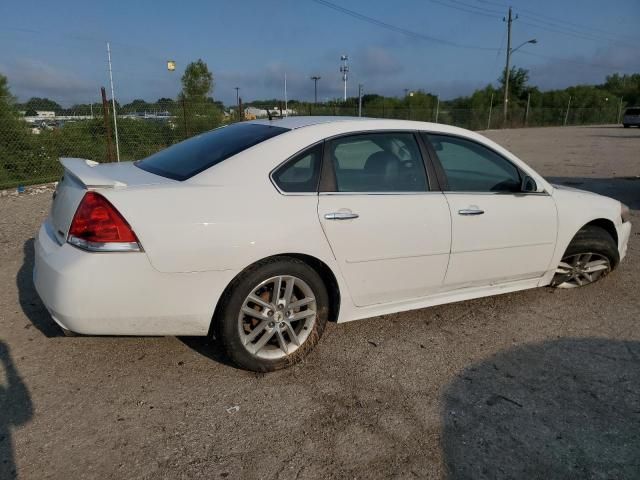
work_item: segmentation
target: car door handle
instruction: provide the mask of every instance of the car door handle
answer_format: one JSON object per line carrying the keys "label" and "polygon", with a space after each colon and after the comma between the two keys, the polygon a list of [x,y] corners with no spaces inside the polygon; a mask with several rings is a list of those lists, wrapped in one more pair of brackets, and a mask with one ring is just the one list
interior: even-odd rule
{"label": "car door handle", "polygon": [[480,215],[484,214],[484,210],[478,209],[474,209],[471,208],[467,209],[462,209],[458,211],[458,215],[473,216]]}
{"label": "car door handle", "polygon": [[338,211],[340,212],[335,212],[324,214],[324,218],[328,220],[346,220],[359,218],[359,215],[355,213],[343,211]]}

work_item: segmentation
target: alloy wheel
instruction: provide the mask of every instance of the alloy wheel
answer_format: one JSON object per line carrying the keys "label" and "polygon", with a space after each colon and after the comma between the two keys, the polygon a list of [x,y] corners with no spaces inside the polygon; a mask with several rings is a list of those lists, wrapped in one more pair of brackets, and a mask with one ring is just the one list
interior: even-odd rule
{"label": "alloy wheel", "polygon": [[553,280],[552,285],[559,288],[574,288],[593,283],[609,273],[611,270],[611,265],[608,258],[600,254],[588,252],[570,255],[564,257],[558,266]]}
{"label": "alloy wheel", "polygon": [[298,277],[283,275],[268,278],[254,287],[244,301],[238,316],[238,325],[241,341],[246,350],[257,357],[267,359],[278,359],[294,353],[307,339],[313,330],[317,315],[317,308],[315,295],[307,283]]}

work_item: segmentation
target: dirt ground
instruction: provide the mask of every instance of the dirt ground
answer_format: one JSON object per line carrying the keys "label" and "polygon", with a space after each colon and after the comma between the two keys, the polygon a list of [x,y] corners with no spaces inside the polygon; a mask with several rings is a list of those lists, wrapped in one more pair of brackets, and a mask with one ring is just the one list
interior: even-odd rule
{"label": "dirt ground", "polygon": [[640,130],[603,126],[490,131],[485,134],[508,147],[548,178],[576,187],[608,194],[631,205],[635,222],[627,258],[617,270],[594,287],[561,291],[544,288],[330,326],[318,347],[303,364],[273,374],[257,375],[228,366],[214,343],[188,338],[64,338],[39,301],[32,284],[33,236],[48,210],[51,193],[0,197],[0,478],[42,479],[209,478],[617,478],[640,478],[640,178]]}

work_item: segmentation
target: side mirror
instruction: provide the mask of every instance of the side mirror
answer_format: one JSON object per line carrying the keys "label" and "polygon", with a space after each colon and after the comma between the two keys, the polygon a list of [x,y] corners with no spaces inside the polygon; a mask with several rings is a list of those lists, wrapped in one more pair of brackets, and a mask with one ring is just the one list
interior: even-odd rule
{"label": "side mirror", "polygon": [[537,185],[534,179],[528,175],[524,175],[522,179],[521,188],[521,192],[527,193],[536,192],[537,192]]}

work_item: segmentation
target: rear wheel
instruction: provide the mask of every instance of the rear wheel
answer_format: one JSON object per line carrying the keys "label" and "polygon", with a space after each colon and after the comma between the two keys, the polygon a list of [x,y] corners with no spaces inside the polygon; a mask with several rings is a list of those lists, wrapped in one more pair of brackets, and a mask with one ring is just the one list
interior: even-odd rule
{"label": "rear wheel", "polygon": [[594,283],[610,273],[617,265],[619,261],[619,255],[615,241],[609,233],[601,227],[591,225],[585,227],[578,232],[570,244],[556,270],[551,285],[558,288],[575,288]]}
{"label": "rear wheel", "polygon": [[235,281],[216,318],[216,331],[229,358],[240,367],[255,371],[271,371],[281,369],[299,361],[311,351],[322,335],[328,316],[328,296],[325,285],[316,271],[300,260],[288,257],[275,257],[250,268]]}
{"label": "rear wheel", "polygon": [[631,126],[627,124],[623,124],[624,129],[625,128],[629,128]]}

